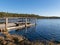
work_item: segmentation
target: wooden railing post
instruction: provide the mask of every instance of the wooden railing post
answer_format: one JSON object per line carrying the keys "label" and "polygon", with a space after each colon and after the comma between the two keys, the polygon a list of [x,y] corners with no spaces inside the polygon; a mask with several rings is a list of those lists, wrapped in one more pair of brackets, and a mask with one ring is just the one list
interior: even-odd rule
{"label": "wooden railing post", "polygon": [[8,19],[9,18],[5,18],[5,31],[7,31]]}
{"label": "wooden railing post", "polygon": [[25,26],[27,26],[27,18],[25,18]]}

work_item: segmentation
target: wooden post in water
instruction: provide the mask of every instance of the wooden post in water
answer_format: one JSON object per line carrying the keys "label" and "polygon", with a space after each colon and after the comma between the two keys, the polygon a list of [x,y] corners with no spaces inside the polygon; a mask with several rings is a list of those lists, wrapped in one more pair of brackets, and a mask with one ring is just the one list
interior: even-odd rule
{"label": "wooden post in water", "polygon": [[27,33],[27,18],[25,18],[25,26],[26,32],[24,33]]}
{"label": "wooden post in water", "polygon": [[25,27],[27,27],[27,18],[25,18]]}
{"label": "wooden post in water", "polygon": [[36,26],[36,22],[37,18],[35,18],[35,24]]}
{"label": "wooden post in water", "polygon": [[8,19],[9,18],[5,18],[5,31],[7,31]]}
{"label": "wooden post in water", "polygon": [[11,37],[11,35],[9,34],[7,29],[8,25],[8,19],[9,18],[5,17],[5,32],[2,33],[5,34],[6,37]]}

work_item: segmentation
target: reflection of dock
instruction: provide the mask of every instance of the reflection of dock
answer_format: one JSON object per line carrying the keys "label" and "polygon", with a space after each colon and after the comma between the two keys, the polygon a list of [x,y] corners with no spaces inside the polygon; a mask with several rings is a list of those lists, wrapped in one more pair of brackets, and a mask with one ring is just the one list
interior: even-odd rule
{"label": "reflection of dock", "polygon": [[[22,28],[29,27],[35,25],[36,21],[35,21],[35,23],[32,23],[26,20],[28,20],[28,18],[25,18],[25,22],[15,22],[15,23],[8,23],[9,20],[8,20],[8,18],[5,18],[5,24],[0,24],[0,32],[8,31],[8,30],[14,30],[14,29],[22,29]],[[22,18],[22,19],[24,19]],[[35,20],[35,19],[34,20]]]}

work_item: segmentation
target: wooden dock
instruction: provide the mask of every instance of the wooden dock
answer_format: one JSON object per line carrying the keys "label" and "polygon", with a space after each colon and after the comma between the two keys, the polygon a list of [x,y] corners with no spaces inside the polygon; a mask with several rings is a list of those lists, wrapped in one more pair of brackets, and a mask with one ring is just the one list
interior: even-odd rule
{"label": "wooden dock", "polygon": [[20,22],[12,23],[8,23],[8,18],[5,18],[5,24],[0,24],[0,32],[9,31],[9,30],[20,29],[28,27],[35,25],[36,22],[34,23],[33,24],[27,21],[27,18],[25,18],[25,22]]}
{"label": "wooden dock", "polygon": [[28,24],[26,25],[22,24],[22,25],[10,27],[6,28],[9,30],[14,29],[21,29],[27,27],[34,26],[36,24]]}

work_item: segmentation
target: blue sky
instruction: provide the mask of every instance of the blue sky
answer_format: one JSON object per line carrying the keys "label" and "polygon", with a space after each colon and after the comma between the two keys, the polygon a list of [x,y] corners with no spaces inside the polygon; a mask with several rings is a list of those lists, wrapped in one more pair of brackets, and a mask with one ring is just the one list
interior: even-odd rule
{"label": "blue sky", "polygon": [[0,0],[0,12],[8,12],[12,13],[10,12],[15,13],[23,13],[26,14],[24,13],[31,14],[37,14],[43,16],[60,16],[60,0]]}

